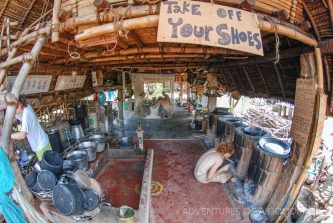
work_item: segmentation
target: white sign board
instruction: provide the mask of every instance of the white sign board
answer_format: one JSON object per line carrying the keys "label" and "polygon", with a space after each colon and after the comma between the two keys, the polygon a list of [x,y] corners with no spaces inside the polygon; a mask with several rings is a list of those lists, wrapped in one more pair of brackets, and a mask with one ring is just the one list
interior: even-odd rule
{"label": "white sign board", "polygon": [[259,25],[259,21],[256,14],[235,8],[208,3],[195,1],[177,0],[179,1],[166,1],[161,3],[157,41],[160,42],[170,42],[196,44],[227,48],[263,56],[263,48]]}
{"label": "white sign board", "polygon": [[57,81],[55,88],[55,91],[60,91],[65,90],[78,88],[82,88],[86,79],[86,75],[77,75],[73,76],[67,75],[59,75]]}
{"label": "white sign board", "polygon": [[[21,91],[20,93],[25,95],[39,93],[47,92],[49,89],[52,78],[52,75],[28,75],[25,80]],[[8,91],[11,91],[12,88],[16,79],[16,76],[8,76],[7,79],[8,87]]]}

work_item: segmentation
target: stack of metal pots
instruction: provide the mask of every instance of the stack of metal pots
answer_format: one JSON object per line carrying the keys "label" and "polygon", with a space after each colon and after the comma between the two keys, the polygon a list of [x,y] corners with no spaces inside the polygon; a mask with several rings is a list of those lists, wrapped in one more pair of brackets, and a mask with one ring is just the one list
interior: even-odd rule
{"label": "stack of metal pots", "polygon": [[270,133],[263,129],[259,127],[252,126],[248,126],[246,127],[240,127],[236,128],[235,136],[234,141],[235,147],[236,169],[236,174],[237,178],[242,179],[244,179],[247,173],[248,168],[251,160],[252,152],[257,141],[263,137],[267,137],[270,136]]}

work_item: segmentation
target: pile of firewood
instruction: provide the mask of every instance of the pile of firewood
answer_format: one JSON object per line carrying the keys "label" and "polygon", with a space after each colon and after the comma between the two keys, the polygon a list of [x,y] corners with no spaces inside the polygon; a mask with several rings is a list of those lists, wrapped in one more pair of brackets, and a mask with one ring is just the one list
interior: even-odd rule
{"label": "pile of firewood", "polygon": [[289,132],[291,127],[291,120],[288,120],[277,115],[272,112],[268,111],[258,111],[253,109],[249,109],[244,115],[244,119],[248,121],[251,125],[258,126],[263,128],[271,133],[273,137],[290,140]]}

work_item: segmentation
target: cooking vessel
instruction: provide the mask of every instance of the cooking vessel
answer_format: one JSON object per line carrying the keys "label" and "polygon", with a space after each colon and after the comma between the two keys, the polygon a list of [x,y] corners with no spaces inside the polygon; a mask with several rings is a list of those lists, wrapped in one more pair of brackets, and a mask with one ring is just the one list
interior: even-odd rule
{"label": "cooking vessel", "polygon": [[47,131],[47,135],[48,135],[52,150],[60,154],[62,153],[64,149],[63,146],[61,139],[60,134],[58,129],[49,129],[51,130]]}
{"label": "cooking vessel", "polygon": [[91,211],[95,209],[99,204],[100,203],[100,199],[96,193],[90,189],[82,189],[83,194],[84,192],[85,198],[85,205],[84,207],[86,211]]}
{"label": "cooking vessel", "polygon": [[57,179],[55,175],[50,171],[46,170],[42,170],[42,171],[38,173],[37,178],[37,182],[39,186],[42,190],[46,192],[51,191],[53,190],[57,183]]}
{"label": "cooking vessel", "polygon": [[25,180],[27,185],[30,189],[32,191],[36,193],[40,192],[41,190],[37,182],[37,180],[38,172],[36,171],[32,171],[26,176]]}
{"label": "cooking vessel", "polygon": [[56,152],[51,150],[47,150],[49,151],[44,152],[42,162],[41,160],[40,166],[42,170],[48,170],[52,172],[53,174],[57,176],[62,172],[63,168],[63,160],[61,156]]}
{"label": "cooking vessel", "polygon": [[79,170],[80,169],[85,171],[88,170],[88,156],[87,152],[83,150],[78,150],[80,151],[74,151],[70,153],[66,156],[66,159],[71,160],[75,162]]}
{"label": "cooking vessel", "polygon": [[91,142],[95,142],[97,145],[97,152],[101,152],[104,151],[105,147],[105,140],[106,140],[104,135],[94,135],[90,137],[89,140]]}
{"label": "cooking vessel", "polygon": [[71,171],[76,171],[78,169],[76,163],[74,161],[70,160],[64,160],[63,165],[63,170],[64,172]]}
{"label": "cooking vessel", "polygon": [[71,133],[72,137],[74,140],[78,140],[84,137],[84,132],[81,124],[81,120],[76,119],[72,119],[68,121],[70,122],[69,123],[71,127]]}
{"label": "cooking vessel", "polygon": [[86,151],[88,156],[88,161],[94,161],[96,159],[96,155],[97,145],[95,142],[93,142],[87,141],[89,142],[84,142],[79,144],[78,147],[79,150]]}
{"label": "cooking vessel", "polygon": [[72,184],[59,184],[54,188],[53,193],[53,197],[52,197],[54,205],[59,212],[66,216],[75,215],[82,215],[84,212],[85,201],[85,197],[78,185]]}

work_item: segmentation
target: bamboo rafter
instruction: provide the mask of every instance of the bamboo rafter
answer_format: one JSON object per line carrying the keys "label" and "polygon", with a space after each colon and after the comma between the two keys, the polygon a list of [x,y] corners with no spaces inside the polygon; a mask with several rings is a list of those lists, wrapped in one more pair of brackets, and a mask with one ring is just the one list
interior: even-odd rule
{"label": "bamboo rafter", "polygon": [[254,93],[256,92],[255,88],[247,71],[246,68],[247,67],[242,67],[242,69],[249,83],[251,88]]}
{"label": "bamboo rafter", "polygon": [[283,97],[285,100],[286,96],[285,91],[282,79],[280,73],[276,64],[274,64],[274,67],[275,73],[277,77],[281,91]]}

